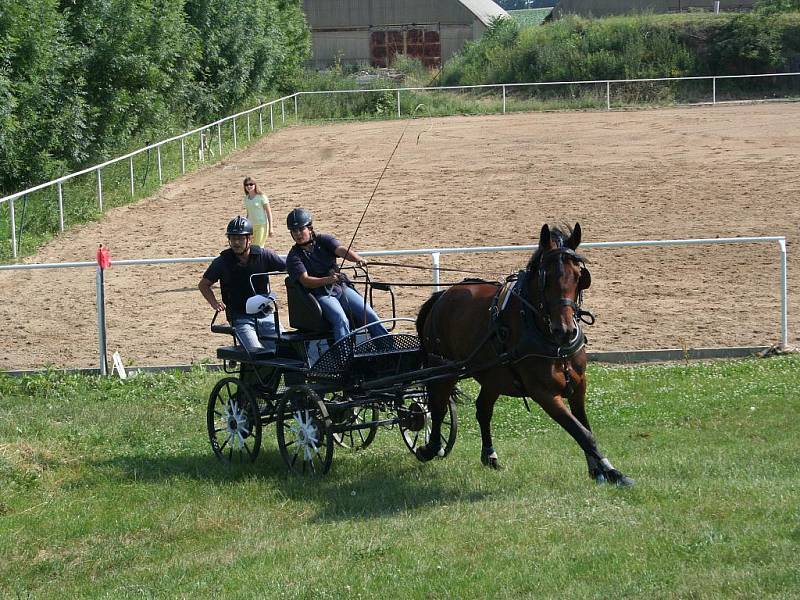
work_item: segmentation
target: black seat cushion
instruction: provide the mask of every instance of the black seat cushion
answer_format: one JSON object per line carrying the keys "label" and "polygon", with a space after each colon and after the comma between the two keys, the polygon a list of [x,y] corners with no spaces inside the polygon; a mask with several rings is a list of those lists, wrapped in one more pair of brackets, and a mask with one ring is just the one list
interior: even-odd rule
{"label": "black seat cushion", "polygon": [[287,296],[289,319],[290,326],[301,331],[311,333],[326,333],[330,331],[330,327],[323,317],[322,310],[316,298],[298,283],[288,277],[285,280]]}

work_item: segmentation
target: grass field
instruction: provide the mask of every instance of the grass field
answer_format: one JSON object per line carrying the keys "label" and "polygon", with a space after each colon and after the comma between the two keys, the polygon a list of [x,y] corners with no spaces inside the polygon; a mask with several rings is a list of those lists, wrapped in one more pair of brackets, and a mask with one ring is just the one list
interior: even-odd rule
{"label": "grass field", "polygon": [[449,458],[421,465],[406,450],[397,431],[380,431],[373,446],[359,453],[336,451],[332,471],[321,481],[286,476],[270,428],[265,430],[265,447],[255,465],[229,470],[211,455],[205,432],[205,400],[219,373],[141,375],[128,381],[51,373],[23,378],[0,377],[0,596],[14,598],[84,597],[495,598],[793,598],[800,596],[800,543],[798,382],[800,356],[730,362],[625,368],[590,365],[589,415],[601,445],[615,465],[638,481],[633,489],[602,488],[589,481],[579,447],[536,407],[528,414],[519,401],[501,399],[495,414],[495,445],[506,468],[496,473],[481,467],[473,406],[460,405],[460,436]]}

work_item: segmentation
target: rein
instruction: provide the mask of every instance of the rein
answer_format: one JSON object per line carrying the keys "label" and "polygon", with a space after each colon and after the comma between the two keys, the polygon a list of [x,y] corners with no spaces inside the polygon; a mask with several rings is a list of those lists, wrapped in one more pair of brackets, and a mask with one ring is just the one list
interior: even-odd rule
{"label": "rein", "polygon": [[471,274],[481,274],[477,271],[458,269],[454,268],[432,267],[403,263],[399,263],[383,261],[369,261],[369,266],[387,266],[430,271],[449,272]]}

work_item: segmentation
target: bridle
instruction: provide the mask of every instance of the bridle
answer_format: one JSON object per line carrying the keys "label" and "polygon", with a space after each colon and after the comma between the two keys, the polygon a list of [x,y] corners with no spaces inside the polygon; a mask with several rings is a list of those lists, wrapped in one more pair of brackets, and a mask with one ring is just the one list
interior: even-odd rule
{"label": "bridle", "polygon": [[545,292],[547,284],[547,268],[552,261],[567,257],[580,265],[580,273],[578,282],[576,299],[562,297],[558,301],[557,306],[567,306],[572,308],[575,321],[581,321],[590,325],[594,324],[595,318],[591,312],[582,309],[583,291],[589,287],[591,282],[591,275],[585,265],[584,258],[569,247],[559,246],[559,247],[545,251],[537,259],[538,266],[535,264],[525,271],[526,279],[532,275],[535,267],[537,284],[536,293],[538,301],[528,297],[526,281],[519,286],[520,290],[515,293],[543,324],[546,332],[551,325],[550,308]]}

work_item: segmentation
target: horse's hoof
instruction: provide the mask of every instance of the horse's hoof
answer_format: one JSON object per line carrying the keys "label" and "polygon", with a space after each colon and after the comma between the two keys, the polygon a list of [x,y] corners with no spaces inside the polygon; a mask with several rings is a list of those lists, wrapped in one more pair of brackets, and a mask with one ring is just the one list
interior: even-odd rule
{"label": "horse's hoof", "polygon": [[503,468],[500,464],[497,458],[490,458],[483,464],[486,466],[494,470],[501,471]]}
{"label": "horse's hoof", "polygon": [[501,470],[502,468],[498,460],[498,456],[496,452],[492,447],[488,449],[482,449],[481,454],[481,463],[485,466],[489,467],[495,470]]}
{"label": "horse's hoof", "polygon": [[635,484],[635,480],[620,473],[621,477],[618,480],[614,482],[617,486],[622,487],[633,487]]}
{"label": "horse's hoof", "polygon": [[422,462],[427,462],[431,460],[435,457],[439,455],[439,449],[434,450],[430,448],[426,445],[416,448],[414,453],[417,459]]}
{"label": "horse's hoof", "polygon": [[602,473],[597,473],[594,477],[595,481],[598,485],[602,485],[606,483],[607,481],[605,475]]}
{"label": "horse's hoof", "polygon": [[613,469],[607,473],[609,482],[619,487],[631,487],[635,485],[635,480],[627,476],[615,469]]}

